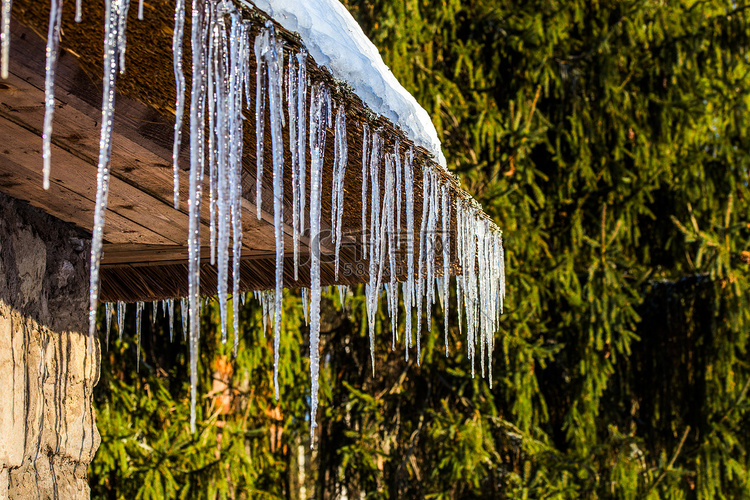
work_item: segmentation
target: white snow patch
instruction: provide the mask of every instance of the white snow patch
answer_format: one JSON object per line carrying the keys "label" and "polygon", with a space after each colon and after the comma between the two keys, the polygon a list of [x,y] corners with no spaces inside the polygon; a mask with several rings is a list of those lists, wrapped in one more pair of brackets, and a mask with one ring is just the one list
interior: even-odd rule
{"label": "white snow patch", "polygon": [[[286,29],[300,34],[308,51],[319,65],[327,68],[335,78],[347,82],[353,89],[355,94],[374,112],[387,118],[404,132],[416,145],[426,149],[442,167],[446,168],[446,162],[436,130],[428,114],[398,81],[386,65],[374,44],[370,41],[345,7],[337,0],[253,0],[254,4],[269,15]],[[243,4],[252,7],[248,0],[239,0]]]}

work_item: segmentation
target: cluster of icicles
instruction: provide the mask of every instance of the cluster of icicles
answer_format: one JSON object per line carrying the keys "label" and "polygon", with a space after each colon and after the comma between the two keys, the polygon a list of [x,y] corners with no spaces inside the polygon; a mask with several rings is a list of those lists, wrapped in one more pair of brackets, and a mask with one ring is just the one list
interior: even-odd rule
{"label": "cluster of icicles", "polygon": [[[321,233],[322,176],[328,128],[333,129],[334,143],[331,225],[335,255],[335,276],[338,281],[346,168],[348,164],[346,114],[343,104],[334,102],[326,85],[309,83],[306,52],[286,54],[270,20],[252,41],[250,24],[230,1],[223,0],[192,1],[192,84],[189,113],[190,164],[189,175],[189,294],[180,304],[183,326],[189,340],[191,392],[191,429],[195,430],[195,416],[200,304],[200,213],[206,171],[209,185],[211,263],[217,267],[222,340],[227,340],[227,306],[230,280],[232,297],[243,297],[239,292],[241,248],[243,111],[254,107],[256,132],[256,215],[261,218],[265,124],[269,115],[272,154],[273,204],[276,247],[276,290],[255,293],[262,304],[264,325],[269,317],[274,331],[274,393],[279,397],[278,375],[284,269],[284,149],[282,129],[288,127],[291,172],[294,279],[298,280],[300,235],[308,229],[313,236]],[[385,289],[392,330],[392,348],[396,346],[400,281],[405,311],[405,357],[415,344],[419,361],[421,321],[424,308],[429,331],[431,306],[439,299],[445,316],[445,350],[448,355],[449,280],[451,272],[451,219],[455,207],[457,264],[462,272],[456,279],[459,329],[464,310],[468,352],[474,372],[476,345],[480,346],[479,364],[483,375],[491,375],[491,356],[505,292],[504,261],[501,232],[486,219],[478,216],[479,210],[471,199],[451,198],[451,190],[440,174],[429,165],[422,166],[422,202],[419,227],[415,227],[415,184],[413,148],[402,152],[398,140],[388,149],[380,132],[362,123],[362,248],[369,265],[366,298],[373,371],[375,318],[382,293]],[[124,71],[125,34],[129,0],[106,0],[102,118],[94,228],[92,238],[90,293],[90,335],[95,335],[104,218],[107,200],[116,75]],[[303,289],[304,314],[310,325],[311,429],[314,433],[318,391],[321,284],[320,241],[315,236],[309,239],[310,289]],[[44,187],[49,184],[51,126],[54,109],[54,77],[59,44],[62,0],[52,0],[47,47],[46,112],[43,135]],[[185,0],[176,0],[173,59],[177,93],[174,144],[174,206],[178,207],[179,170],[177,160],[181,144],[186,85],[182,67]],[[7,74],[10,0],[2,0],[0,72]],[[170,318],[170,332],[174,331],[175,300],[166,300],[161,307]],[[252,103],[250,57],[256,61],[256,92]],[[119,335],[123,332],[125,303],[116,304]],[[140,328],[144,302],[136,305],[137,340],[140,352]],[[397,257],[405,254],[407,267],[397,280]],[[109,302],[105,308],[108,335],[115,306]],[[416,336],[412,330],[412,309],[416,310]],[[233,315],[234,332],[239,332],[238,314]],[[310,179],[306,179],[309,152]],[[402,213],[407,227],[402,234]],[[75,18],[80,21],[80,1]],[[347,289],[339,287],[343,299]]]}

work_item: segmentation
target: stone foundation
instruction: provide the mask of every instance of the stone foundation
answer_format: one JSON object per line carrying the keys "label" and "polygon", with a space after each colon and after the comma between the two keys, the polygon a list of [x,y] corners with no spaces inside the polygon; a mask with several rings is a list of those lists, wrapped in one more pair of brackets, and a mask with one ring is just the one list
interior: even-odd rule
{"label": "stone foundation", "polygon": [[5,283],[0,289],[0,499],[70,499],[89,498],[87,468],[100,443],[92,405],[92,391],[98,380],[100,354],[98,340],[87,338],[89,256],[90,248],[88,236],[76,228],[22,202],[0,194],[0,283]]}

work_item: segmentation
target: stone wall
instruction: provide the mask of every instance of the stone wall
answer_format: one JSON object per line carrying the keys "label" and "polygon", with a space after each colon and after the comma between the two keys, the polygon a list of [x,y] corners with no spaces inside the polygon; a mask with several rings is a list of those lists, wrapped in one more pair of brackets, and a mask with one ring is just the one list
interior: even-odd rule
{"label": "stone wall", "polygon": [[0,193],[0,283],[4,284],[0,289],[0,499],[67,498],[89,498],[87,468],[101,441],[94,422],[92,391],[98,380],[100,355],[98,340],[89,340],[87,333],[88,285],[90,243],[87,234],[26,204]]}

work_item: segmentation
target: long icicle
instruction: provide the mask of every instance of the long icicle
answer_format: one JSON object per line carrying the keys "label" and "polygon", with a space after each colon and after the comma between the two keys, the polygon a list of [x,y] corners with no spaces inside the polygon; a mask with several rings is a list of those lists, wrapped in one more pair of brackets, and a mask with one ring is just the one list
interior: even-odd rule
{"label": "long icicle", "polygon": [[421,364],[421,330],[422,308],[424,293],[424,278],[426,254],[428,216],[429,212],[430,198],[430,177],[428,167],[424,165],[422,179],[423,188],[422,207],[422,213],[420,230],[419,247],[418,270],[416,278],[416,297],[415,295],[417,317],[416,328],[417,364]]}
{"label": "long icicle", "polygon": [[268,33],[264,30],[256,37],[254,45],[256,64],[256,108],[255,112],[256,124],[256,196],[257,218],[261,219],[263,164],[264,148],[265,124],[265,101],[266,75],[264,59],[264,55],[268,47]]}
{"label": "long icicle", "polygon": [[368,198],[367,194],[368,186],[369,164],[370,138],[370,129],[368,123],[361,124],[363,129],[362,144],[362,190],[361,194],[362,198],[361,209],[362,224],[361,228],[362,236],[362,245],[363,257],[367,259],[367,206]]}
{"label": "long icicle", "polygon": [[338,280],[341,242],[343,232],[342,227],[342,222],[344,207],[344,182],[348,157],[348,152],[346,128],[346,115],[344,106],[342,103],[338,108],[336,116],[335,127],[335,159],[333,181],[334,202],[332,206],[332,227],[335,228],[335,279]]}
{"label": "long icicle", "polygon": [[443,264],[443,299],[444,321],[445,351],[446,358],[449,353],[448,341],[449,325],[450,278],[450,231],[451,209],[449,186],[442,186],[442,246],[443,252],[442,256]]}
{"label": "long icicle", "polygon": [[298,89],[297,59],[295,55],[290,53],[288,57],[287,77],[287,108],[289,123],[289,146],[291,155],[292,197],[292,215],[293,249],[294,280],[298,281],[299,255],[300,217],[299,213],[300,209],[299,202],[300,195],[299,184],[299,150],[297,147],[298,133],[297,129],[298,123],[297,111],[298,105],[298,99],[297,95]]}
{"label": "long icicle", "polygon": [[49,189],[49,182],[51,159],[51,149],[52,127],[55,105],[55,77],[59,47],[62,9],[62,0],[51,0],[50,15],[46,50],[46,60],[45,69],[46,73],[45,82],[45,113],[43,129],[43,187],[45,190]]}
{"label": "long icicle", "polygon": [[414,248],[415,244],[414,225],[413,159],[414,154],[412,147],[407,151],[404,163],[405,198],[407,227],[406,231],[407,275],[404,283],[405,289],[404,293],[405,323],[405,360],[409,361],[409,349],[412,345],[413,340],[412,331],[412,306],[414,302]]}
{"label": "long icicle", "polygon": [[124,329],[124,325],[126,308],[126,303],[121,301],[117,302],[117,314],[118,336],[119,340],[121,340]]}
{"label": "long icicle", "polygon": [[274,303],[274,389],[276,400],[279,400],[279,358],[281,326],[284,268],[284,257],[283,204],[284,199],[282,122],[283,118],[283,95],[282,88],[283,50],[281,43],[277,41],[273,24],[269,20],[265,25],[268,31],[269,49],[265,55],[268,72],[268,90],[272,145],[273,172],[274,208],[274,229],[276,249],[276,268],[275,275],[276,281]]}
{"label": "long icicle", "polygon": [[179,169],[178,160],[180,152],[182,139],[182,130],[185,102],[185,87],[186,83],[182,65],[183,55],[183,46],[185,15],[185,0],[176,0],[174,28],[172,45],[173,53],[173,69],[175,77],[176,99],[173,151],[173,202],[175,210],[179,208]]}
{"label": "long icicle", "polygon": [[233,227],[232,276],[233,324],[234,337],[233,354],[237,356],[239,337],[240,332],[239,319],[240,276],[240,268],[243,236],[241,219],[242,213],[242,173],[243,139],[242,90],[250,77],[247,62],[249,55],[249,24],[242,21],[239,12],[235,11],[232,18],[232,66],[233,70],[232,81],[232,103],[235,109],[229,114],[232,118],[231,143],[236,146],[231,148],[231,179],[230,183],[231,195],[231,214]]}
{"label": "long icicle", "polygon": [[[97,192],[94,219],[94,227],[92,233],[90,272],[89,305],[89,334],[92,340],[96,332],[96,315],[99,290],[99,273],[102,251],[104,222],[107,204],[109,181],[109,164],[112,144],[111,139],[113,123],[115,92],[115,82],[118,65],[118,55],[124,60],[124,54],[118,52],[125,49],[119,38],[126,36],[118,30],[124,29],[123,17],[127,16],[127,0],[106,0],[105,9],[107,21],[105,25],[103,96],[102,109],[102,120],[99,147],[97,182]],[[93,342],[88,345],[93,346]]]}
{"label": "long icicle", "polygon": [[310,151],[311,155],[310,204],[311,257],[310,272],[310,364],[312,384],[311,391],[311,413],[310,417],[311,449],[314,445],[314,437],[318,400],[320,312],[321,288],[320,277],[320,245],[319,238],[320,230],[322,175],[325,146],[327,115],[329,111],[327,107],[327,89],[321,84],[316,84],[312,89],[310,113]]}
{"label": "long icicle", "polygon": [[307,87],[308,83],[307,70],[307,52],[303,49],[297,56],[298,69],[297,82],[298,86],[297,93],[297,115],[299,122],[297,127],[298,137],[297,141],[298,155],[299,209],[299,230],[302,235],[305,231],[306,184],[306,173],[307,169],[306,162],[307,121]]}
{"label": "long icicle", "polygon": [[370,246],[369,257],[369,285],[367,297],[368,326],[369,330],[371,360],[373,377],[375,373],[375,361],[374,357],[375,347],[375,322],[379,301],[380,285],[378,281],[380,258],[380,192],[379,181],[380,159],[380,148],[382,141],[378,132],[373,132],[372,135],[369,168],[369,174],[371,178],[371,197],[369,239]]}
{"label": "long icicle", "polygon": [[190,385],[190,431],[195,434],[196,424],[197,380],[198,352],[200,329],[200,212],[204,164],[203,160],[205,79],[204,54],[207,13],[202,9],[202,1],[193,0],[192,9],[192,30],[191,35],[192,57],[192,86],[190,116],[191,162],[189,178],[189,227],[188,242],[189,264],[189,295],[188,299],[189,319]]}

